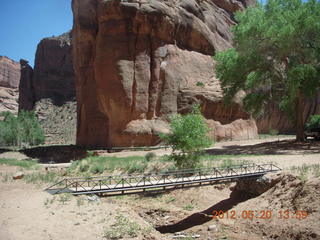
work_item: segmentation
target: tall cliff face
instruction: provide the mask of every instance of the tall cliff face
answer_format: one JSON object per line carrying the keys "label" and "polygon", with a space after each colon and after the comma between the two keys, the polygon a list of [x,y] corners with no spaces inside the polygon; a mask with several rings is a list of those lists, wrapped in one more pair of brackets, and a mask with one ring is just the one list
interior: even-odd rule
{"label": "tall cliff face", "polygon": [[61,105],[68,101],[75,101],[75,96],[74,73],[72,59],[71,37],[71,33],[65,33],[60,36],[47,38],[41,40],[37,47],[34,71],[23,59],[21,62],[22,69],[21,70],[21,77],[20,92],[22,93],[20,97],[20,109],[29,110],[34,109],[36,102],[37,102],[43,99],[49,99],[56,105]]}
{"label": "tall cliff face", "polygon": [[40,99],[49,98],[53,100],[56,105],[60,105],[67,101],[74,100],[75,98],[74,73],[72,59],[71,37],[71,33],[66,33],[57,37],[44,38],[38,45],[36,53],[33,81],[35,96],[35,101],[39,101]]}
{"label": "tall cliff face", "polygon": [[[274,131],[285,134],[295,134],[295,127],[292,121],[290,121],[284,112],[280,111],[278,107],[274,106],[262,117],[256,120],[259,132],[260,133],[270,133],[270,131]],[[312,98],[305,99],[303,115],[304,122],[307,122],[310,116],[316,114],[320,114],[320,91],[318,91],[316,95]]]}
{"label": "tall cliff face", "polygon": [[0,56],[0,113],[5,111],[9,111],[15,114],[17,114],[18,110],[18,98],[19,94],[18,89],[20,78],[20,64],[6,57],[2,56]]}
{"label": "tall cliff face", "polygon": [[237,119],[242,118],[249,119],[248,115],[241,110],[241,106],[235,102],[231,108],[226,108],[222,103],[222,92],[214,71],[214,62],[211,56],[216,52],[231,47],[231,37],[230,27],[234,24],[233,17],[234,11],[242,9],[250,3],[249,1],[223,0],[204,0],[200,1],[192,0],[138,0],[134,1],[102,0],[73,0],[72,4],[74,16],[73,39],[73,53],[76,76],[76,82],[78,109],[78,124],[77,141],[79,145],[94,146],[114,146],[147,145],[157,144],[158,139],[155,133],[167,131],[167,121],[170,114],[187,111],[194,102],[200,102],[206,118],[220,121],[225,124],[230,123]]}
{"label": "tall cliff face", "polygon": [[33,69],[28,63],[28,61],[22,59],[20,60],[21,72],[21,80],[19,86],[19,110],[24,110],[29,111],[33,110],[35,102],[35,94],[33,80]]}
{"label": "tall cliff face", "polygon": [[21,62],[21,76],[20,87],[19,110],[35,110],[47,136],[48,143],[75,143],[76,121],[76,107],[74,77],[75,79],[72,60],[71,33],[65,33],[60,36],[47,38],[41,40],[37,47],[34,71],[23,59]]}

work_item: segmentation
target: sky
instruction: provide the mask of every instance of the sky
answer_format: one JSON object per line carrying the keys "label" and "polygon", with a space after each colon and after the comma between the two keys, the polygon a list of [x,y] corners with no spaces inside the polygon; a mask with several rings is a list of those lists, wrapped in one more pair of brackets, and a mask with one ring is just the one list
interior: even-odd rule
{"label": "sky", "polygon": [[6,56],[18,62],[22,58],[29,61],[30,66],[34,66],[34,59],[37,46],[41,39],[46,37],[57,36],[72,29],[73,20],[71,8],[71,0],[0,0],[0,14],[1,18],[0,31],[0,56]]}

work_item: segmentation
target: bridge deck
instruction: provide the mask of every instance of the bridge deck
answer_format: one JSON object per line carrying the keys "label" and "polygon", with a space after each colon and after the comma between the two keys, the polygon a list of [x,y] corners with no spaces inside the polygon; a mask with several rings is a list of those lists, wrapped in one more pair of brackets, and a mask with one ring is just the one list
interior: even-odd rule
{"label": "bridge deck", "polygon": [[81,178],[66,178],[45,190],[53,194],[70,192],[75,195],[84,194],[103,194],[101,193],[126,194],[133,193],[137,191],[143,191],[161,189],[169,189],[189,186],[199,186],[207,184],[216,184],[228,181],[235,181],[241,178],[257,178],[262,176],[267,173],[282,170],[273,164],[265,164],[261,165],[252,164],[248,165],[242,165],[223,168],[209,168],[192,170],[174,171],[160,174],[138,175],[124,175],[99,177]]}

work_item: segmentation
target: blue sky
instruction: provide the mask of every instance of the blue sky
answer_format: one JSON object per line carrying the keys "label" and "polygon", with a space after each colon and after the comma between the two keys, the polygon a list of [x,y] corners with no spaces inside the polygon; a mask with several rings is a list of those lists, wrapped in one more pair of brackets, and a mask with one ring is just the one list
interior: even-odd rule
{"label": "blue sky", "polygon": [[56,36],[68,31],[72,28],[72,21],[71,0],[0,0],[0,14],[1,18],[0,37],[0,55],[8,57],[18,62],[22,58],[29,61],[30,65],[34,66],[34,58],[37,45],[43,37]]}

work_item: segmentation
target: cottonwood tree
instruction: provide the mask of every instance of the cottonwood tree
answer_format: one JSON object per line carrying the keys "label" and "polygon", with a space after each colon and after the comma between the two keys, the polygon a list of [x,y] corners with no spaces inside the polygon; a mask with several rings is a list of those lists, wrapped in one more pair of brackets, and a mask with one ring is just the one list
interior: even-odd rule
{"label": "cottonwood tree", "polygon": [[221,81],[225,96],[225,101],[229,101],[241,90],[245,91],[244,105],[247,111],[256,116],[263,113],[269,106],[275,104],[279,106],[295,124],[298,141],[304,141],[304,125],[303,110],[306,99],[313,97],[319,89],[320,81],[320,2],[315,0],[304,1],[298,0],[269,0],[265,5],[259,4],[242,12],[238,12],[235,17],[238,23],[233,29],[234,37],[234,48],[217,54],[215,58],[217,62],[217,76]]}
{"label": "cottonwood tree", "polygon": [[0,116],[5,119],[0,122],[0,146],[8,146],[21,147],[24,145],[38,145],[44,143],[45,139],[44,133],[38,121],[34,112],[24,111],[20,111],[17,117],[12,114],[13,113],[8,112],[4,112],[0,114]]}

